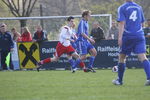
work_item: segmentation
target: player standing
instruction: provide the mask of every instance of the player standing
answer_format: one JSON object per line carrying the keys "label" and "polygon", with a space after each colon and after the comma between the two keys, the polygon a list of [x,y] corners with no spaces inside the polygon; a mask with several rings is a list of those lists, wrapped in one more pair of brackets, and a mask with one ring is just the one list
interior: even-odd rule
{"label": "player standing", "polygon": [[131,52],[132,52],[138,55],[138,57],[142,64],[144,68],[147,78],[147,80],[145,84],[146,86],[150,85],[150,63],[147,58],[145,54],[146,52],[146,46],[144,34],[142,27],[142,23],[143,24],[145,19],[144,18],[143,12],[141,6],[140,6],[131,0],[126,0],[126,2],[118,8],[118,19],[117,19],[119,23],[118,27],[119,27],[118,45],[119,45],[121,49],[120,52],[119,56],[118,71],[118,79],[114,80],[113,79],[113,84],[118,85],[122,85],[123,83],[123,78],[125,70],[126,64],[125,65],[126,56],[131,54]]}
{"label": "player standing", "polygon": [[93,72],[97,72],[93,69],[93,65],[96,55],[97,55],[97,51],[96,50],[92,44],[96,43],[95,42],[93,39],[88,36],[89,34],[89,27],[88,22],[90,18],[91,14],[91,12],[87,10],[86,12],[85,10],[82,14],[82,18],[78,26],[78,30],[77,35],[78,39],[77,40],[77,48],[82,60],[86,59],[86,54],[89,52],[91,56],[90,56],[89,60],[88,69],[89,69]]}
{"label": "player standing", "polygon": [[[71,64],[72,68],[77,68],[75,67],[79,64],[83,69],[85,73],[87,71],[85,67],[85,65],[81,60],[79,56],[73,47],[71,46],[70,41],[72,41],[71,37],[74,35],[72,31],[72,28],[74,24],[74,17],[72,17],[70,16],[67,20],[67,25],[63,26],[61,30],[59,41],[56,47],[56,52],[54,57],[52,58],[48,58],[43,60],[38,63],[37,62],[38,69],[37,67],[38,72],[39,70],[42,66],[40,66],[46,63],[54,62],[59,60],[60,56],[65,53],[69,55],[70,57],[69,56],[69,61]],[[72,58],[73,56],[76,60],[74,63],[74,60]],[[76,69],[73,69],[73,71],[74,73]]]}

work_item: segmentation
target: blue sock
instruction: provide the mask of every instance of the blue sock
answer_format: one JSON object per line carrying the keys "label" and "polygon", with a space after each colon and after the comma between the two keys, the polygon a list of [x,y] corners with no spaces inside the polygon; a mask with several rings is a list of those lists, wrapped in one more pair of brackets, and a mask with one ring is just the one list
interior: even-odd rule
{"label": "blue sock", "polygon": [[81,59],[77,59],[75,62],[75,66],[76,68],[77,64],[78,66],[81,61]]}
{"label": "blue sock", "polygon": [[142,63],[143,66],[147,77],[147,80],[150,80],[150,62],[148,60],[144,60]]}
{"label": "blue sock", "polygon": [[73,59],[69,59],[69,62],[73,70],[76,66],[75,65],[75,61]]}
{"label": "blue sock", "polygon": [[95,58],[94,56],[91,56],[89,60],[89,64],[88,67],[91,68],[93,67],[93,65]]}
{"label": "blue sock", "polygon": [[126,64],[124,63],[119,63],[118,66],[118,74],[119,82],[122,83],[125,70]]}

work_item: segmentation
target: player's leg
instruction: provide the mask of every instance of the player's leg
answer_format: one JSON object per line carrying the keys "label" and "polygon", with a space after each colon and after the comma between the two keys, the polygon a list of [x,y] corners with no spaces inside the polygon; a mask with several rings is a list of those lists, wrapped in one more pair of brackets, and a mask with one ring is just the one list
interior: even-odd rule
{"label": "player's leg", "polygon": [[75,60],[71,57],[73,56],[69,55],[67,56],[68,60],[69,64],[70,62],[72,73],[74,73],[77,69],[75,65]]}
{"label": "player's leg", "polygon": [[[87,44],[84,41],[78,41],[76,42],[77,50],[80,56],[80,58],[82,61],[86,59],[86,54],[87,54]],[[86,69],[85,64],[82,62],[78,64],[80,65],[80,67],[83,67],[83,69],[86,69],[87,72],[88,72],[88,69]],[[84,67],[83,66],[84,66]],[[85,71],[85,70],[84,70]]]}
{"label": "player's leg", "polygon": [[89,61],[88,68],[91,69],[92,72],[96,72],[93,68],[93,64],[95,60],[95,58],[97,54],[97,52],[95,48],[92,44],[89,43],[88,46],[88,50],[91,56],[90,55]]}
{"label": "player's leg", "polygon": [[43,60],[40,61],[39,64],[43,64],[42,65],[47,63],[54,62],[58,61],[59,59],[59,57],[55,56],[52,58],[47,58]]}
{"label": "player's leg", "polygon": [[[72,73],[74,73],[77,69],[77,67],[75,65],[75,60],[71,57],[73,56],[69,55],[67,57],[70,64],[72,68]],[[77,47],[76,42],[71,42],[71,46],[73,47],[76,52],[77,52]]]}
{"label": "player's leg", "polygon": [[43,60],[41,60],[41,61],[37,63],[37,70],[39,73],[40,68],[42,68],[42,65],[48,63],[55,62],[59,60],[59,57],[55,56],[52,58],[47,58]]}
{"label": "player's leg", "polygon": [[126,66],[125,61],[126,63],[126,55],[124,54],[119,54],[119,58],[118,67],[118,78],[115,80],[113,80],[113,84],[118,85],[122,85],[123,83],[123,78]]}
{"label": "player's leg", "polygon": [[145,72],[146,74],[147,80],[145,84],[145,85],[149,85],[150,87],[150,63],[148,59],[147,58],[145,52],[146,54],[146,45],[144,36],[142,40],[141,38],[141,42],[140,40],[136,45],[135,50],[134,48],[134,52],[138,54],[138,57],[142,64]]}
{"label": "player's leg", "polygon": [[123,37],[122,45],[120,49],[119,59],[118,64],[118,78],[115,80],[113,80],[113,84],[118,85],[122,85],[123,83],[123,79],[126,66],[126,55],[130,55],[132,51],[134,46],[133,41],[132,41],[126,37]]}
{"label": "player's leg", "polygon": [[85,60],[87,58],[86,54],[80,54],[80,56],[81,60]]}
{"label": "player's leg", "polygon": [[87,70],[84,63],[83,61],[82,63],[82,60],[77,52],[75,52],[71,55],[76,59],[75,64],[75,66],[79,65],[83,70],[85,72],[89,72],[88,68]]}
{"label": "player's leg", "polygon": [[150,62],[147,58],[145,54],[144,53],[142,54],[138,54],[138,57],[142,64],[145,72],[146,74],[147,80],[145,84],[146,85],[150,85]]}
{"label": "player's leg", "polygon": [[39,70],[42,66],[42,65],[47,63],[54,62],[58,61],[60,56],[65,52],[65,47],[63,46],[62,45],[59,41],[56,47],[56,49],[55,56],[52,58],[47,58],[43,60],[41,60],[41,61],[37,63],[37,71],[39,71]]}

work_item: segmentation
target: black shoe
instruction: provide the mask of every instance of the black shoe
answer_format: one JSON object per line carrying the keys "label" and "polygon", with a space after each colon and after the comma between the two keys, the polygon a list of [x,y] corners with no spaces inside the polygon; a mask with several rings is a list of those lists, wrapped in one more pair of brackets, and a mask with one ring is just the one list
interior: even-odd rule
{"label": "black shoe", "polygon": [[92,68],[88,68],[91,72],[96,73],[96,71]]}
{"label": "black shoe", "polygon": [[77,69],[78,68],[74,68],[73,70],[72,68],[72,73],[75,73]]}
{"label": "black shoe", "polygon": [[41,66],[42,68],[42,65],[39,61],[36,65],[37,66],[37,70],[39,73]]}

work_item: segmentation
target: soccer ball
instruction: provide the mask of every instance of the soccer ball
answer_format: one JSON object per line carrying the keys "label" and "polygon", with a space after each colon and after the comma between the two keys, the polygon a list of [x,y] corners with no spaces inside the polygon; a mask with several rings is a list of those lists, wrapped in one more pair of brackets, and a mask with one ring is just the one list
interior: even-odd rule
{"label": "soccer ball", "polygon": [[112,72],[118,72],[118,66],[114,66],[112,69]]}

